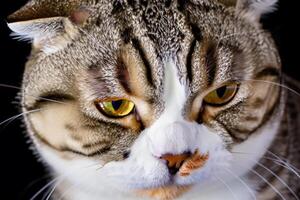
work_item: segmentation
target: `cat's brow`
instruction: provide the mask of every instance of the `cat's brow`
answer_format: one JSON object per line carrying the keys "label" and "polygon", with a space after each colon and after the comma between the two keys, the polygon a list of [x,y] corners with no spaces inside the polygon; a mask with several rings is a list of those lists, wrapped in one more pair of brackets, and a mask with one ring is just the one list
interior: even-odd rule
{"label": "cat's brow", "polygon": [[260,78],[266,76],[275,76],[279,77],[281,75],[280,70],[274,67],[267,67],[265,68],[257,73],[256,73],[255,77],[258,78]]}
{"label": "cat's brow", "polygon": [[[58,102],[62,102],[75,100],[75,98],[69,95],[59,92],[46,92],[48,93],[41,94],[38,99],[34,102],[34,104],[29,107],[26,107],[27,110],[32,110],[40,108],[45,104],[53,103]],[[52,101],[49,101],[50,100]]]}

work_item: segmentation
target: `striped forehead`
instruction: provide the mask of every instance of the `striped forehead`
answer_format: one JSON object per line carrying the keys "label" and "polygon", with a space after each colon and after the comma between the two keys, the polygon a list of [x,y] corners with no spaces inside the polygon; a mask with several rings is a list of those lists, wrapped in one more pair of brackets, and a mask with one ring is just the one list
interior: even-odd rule
{"label": "striped forehead", "polygon": [[[120,47],[125,45],[133,47],[139,55],[138,58],[140,64],[135,67],[144,67],[143,72],[148,82],[143,82],[162,92],[161,86],[163,85],[165,66],[165,62],[168,58],[172,57],[176,67],[178,76],[189,84],[185,85],[194,93],[200,92],[213,85],[217,86],[229,81],[242,81],[247,78],[251,77],[258,71],[257,62],[260,62],[260,50],[257,42],[251,35],[247,35],[247,42],[243,42],[244,46],[240,45],[239,40],[243,40],[236,37],[230,39],[222,36],[227,34],[234,35],[237,29],[231,29],[236,20],[233,15],[227,16],[228,23],[225,30],[221,27],[217,29],[212,29],[223,24],[224,8],[204,1],[196,6],[189,1],[163,1],[159,2],[155,1],[129,1],[126,6],[120,4],[114,5],[113,14],[114,18],[110,18],[110,23],[105,23],[104,29],[107,31],[107,24],[111,24],[111,29],[107,35],[111,35],[111,39],[98,36],[107,43],[107,48],[102,45],[101,49],[107,49],[107,53],[99,55],[99,59],[101,63],[97,65],[105,69],[107,57],[117,59],[116,53],[111,52],[119,52]],[[243,52],[247,47],[253,49],[251,52]],[[126,87],[129,88],[124,80],[120,80]],[[116,65],[113,63],[111,67],[113,72]],[[239,28],[246,28],[243,25]],[[109,44],[113,41],[114,45]],[[218,38],[222,37],[222,41]]]}
{"label": "striped forehead", "polygon": [[[148,79],[151,85],[157,79],[163,79],[162,72],[159,77],[155,77],[159,72],[163,71],[163,62],[170,57],[175,57],[179,75],[187,79],[191,83],[190,86],[199,85],[200,81],[202,86],[210,85],[217,80],[221,82],[229,78],[227,75],[231,65],[234,60],[233,54],[236,49],[232,49],[226,48],[219,43],[214,36],[210,37],[204,24],[198,23],[195,17],[190,19],[191,6],[188,2],[182,1],[164,1],[160,2],[152,1],[148,1],[137,3],[131,0],[126,10],[120,5],[115,5],[114,14],[119,22],[118,29],[122,40],[125,44],[132,43],[132,46],[140,52],[141,58],[147,69],[147,76],[153,79]],[[203,12],[202,4],[199,8],[198,18],[203,18]],[[214,7],[213,3],[205,6],[210,7]],[[214,22],[210,21],[205,23],[218,23],[218,21]],[[198,86],[195,90],[200,90]],[[162,83],[158,80],[157,84]],[[152,60],[159,60],[158,62]]]}

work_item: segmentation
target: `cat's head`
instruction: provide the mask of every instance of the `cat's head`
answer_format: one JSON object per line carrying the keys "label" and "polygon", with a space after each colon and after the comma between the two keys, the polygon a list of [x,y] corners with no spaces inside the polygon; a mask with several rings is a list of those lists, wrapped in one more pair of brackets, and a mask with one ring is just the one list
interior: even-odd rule
{"label": "cat's head", "polygon": [[[31,137],[42,156],[58,175],[63,175],[66,181],[75,184],[75,188],[93,193],[106,192],[108,187],[134,194],[139,193],[161,198],[173,197],[185,192],[193,185],[198,184],[204,185],[212,181],[219,181],[218,177],[234,177],[246,173],[264,153],[275,133],[277,112],[280,102],[280,88],[275,84],[279,82],[280,62],[276,48],[269,34],[262,29],[260,23],[261,15],[274,8],[275,0],[228,0],[212,1],[206,0],[120,1],[33,0],[17,12],[9,17],[9,26],[20,39],[30,39],[33,43],[33,49],[25,70],[23,85],[23,108],[28,114],[25,119]],[[240,157],[239,154],[248,153],[249,158]]]}

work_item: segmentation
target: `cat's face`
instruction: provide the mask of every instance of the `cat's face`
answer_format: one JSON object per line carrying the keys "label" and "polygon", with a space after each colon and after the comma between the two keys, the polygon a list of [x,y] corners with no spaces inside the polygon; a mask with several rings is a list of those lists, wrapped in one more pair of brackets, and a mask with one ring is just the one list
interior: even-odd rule
{"label": "cat's face", "polygon": [[[176,196],[187,191],[191,185],[208,183],[222,177],[230,176],[230,172],[234,170],[237,175],[244,173],[264,151],[272,139],[274,131],[265,131],[270,127],[276,128],[272,121],[279,106],[279,88],[267,82],[278,82],[280,64],[275,47],[269,35],[262,30],[258,22],[260,13],[252,13],[244,7],[258,2],[238,2],[238,6],[226,6],[216,2],[200,0],[196,1],[155,1],[127,2],[120,1],[96,3],[84,2],[65,17],[42,18],[36,13],[18,13],[11,17],[17,22],[9,24],[11,28],[24,37],[34,38],[33,52],[26,67],[23,85],[23,110],[31,112],[25,119],[29,131],[38,149],[44,158],[58,174],[64,174],[69,182],[77,184],[82,190],[103,192],[101,188],[112,187],[118,190],[160,197],[166,195]],[[253,152],[252,160],[239,160],[233,152],[244,151]],[[28,6],[44,6],[37,3]]]}

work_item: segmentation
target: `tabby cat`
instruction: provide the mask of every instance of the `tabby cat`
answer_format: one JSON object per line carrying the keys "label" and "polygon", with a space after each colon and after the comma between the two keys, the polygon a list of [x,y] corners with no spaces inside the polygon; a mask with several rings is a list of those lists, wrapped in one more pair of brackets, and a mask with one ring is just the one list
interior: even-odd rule
{"label": "tabby cat", "polygon": [[300,159],[299,143],[300,107],[292,88],[297,86],[294,81],[283,77],[278,52],[270,34],[262,28],[260,21],[262,15],[272,11],[276,6],[276,0],[32,0],[8,18],[8,24],[15,37],[32,41],[32,51],[25,69],[22,90],[22,108],[26,115],[24,120],[31,139],[37,152],[53,176],[53,180],[31,198],[41,199],[39,194],[46,190],[46,199],[83,200],[115,199],[204,200],[299,200],[300,193],[299,176]]}

